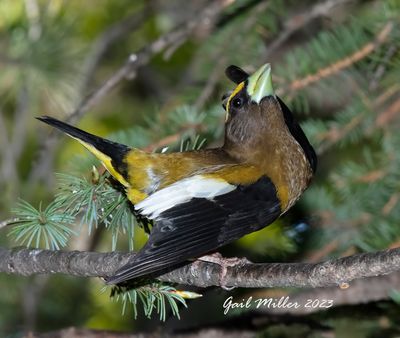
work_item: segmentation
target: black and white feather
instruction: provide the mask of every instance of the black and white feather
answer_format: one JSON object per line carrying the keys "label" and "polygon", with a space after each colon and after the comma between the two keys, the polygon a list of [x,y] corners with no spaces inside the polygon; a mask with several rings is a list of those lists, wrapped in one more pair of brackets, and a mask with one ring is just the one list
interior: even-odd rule
{"label": "black and white feather", "polygon": [[107,280],[107,284],[115,284],[147,275],[157,273],[181,264],[191,258],[195,258],[212,251],[225,244],[272,223],[281,213],[280,203],[276,195],[276,190],[270,179],[264,176],[252,184],[246,186],[242,185],[234,185],[222,179],[218,179],[197,175],[177,182],[155,193],[136,205],[136,209],[149,219],[153,219],[155,223],[148,241],[131,262],[116,272],[116,274]]}

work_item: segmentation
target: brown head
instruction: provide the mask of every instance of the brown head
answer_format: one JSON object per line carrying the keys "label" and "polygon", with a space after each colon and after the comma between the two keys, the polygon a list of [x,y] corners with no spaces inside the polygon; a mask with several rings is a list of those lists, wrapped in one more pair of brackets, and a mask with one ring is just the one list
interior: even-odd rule
{"label": "brown head", "polygon": [[265,64],[254,73],[250,75],[236,66],[227,67],[226,74],[237,86],[229,96],[225,98],[224,105],[226,112],[225,139],[224,148],[227,152],[236,157],[242,156],[244,161],[249,156],[260,153],[264,156],[280,148],[288,146],[292,143],[296,145],[300,145],[313,171],[316,167],[316,154],[299,125],[286,105],[275,94],[272,85],[270,64]]}

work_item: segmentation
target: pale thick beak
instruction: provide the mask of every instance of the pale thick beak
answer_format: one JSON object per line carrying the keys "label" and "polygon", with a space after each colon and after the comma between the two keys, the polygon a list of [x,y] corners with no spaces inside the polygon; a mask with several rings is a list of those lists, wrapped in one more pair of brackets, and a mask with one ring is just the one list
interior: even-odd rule
{"label": "pale thick beak", "polygon": [[271,71],[271,67],[268,62],[261,67],[254,73],[248,78],[247,92],[253,101],[259,104],[264,97],[274,95],[274,91],[272,85]]}

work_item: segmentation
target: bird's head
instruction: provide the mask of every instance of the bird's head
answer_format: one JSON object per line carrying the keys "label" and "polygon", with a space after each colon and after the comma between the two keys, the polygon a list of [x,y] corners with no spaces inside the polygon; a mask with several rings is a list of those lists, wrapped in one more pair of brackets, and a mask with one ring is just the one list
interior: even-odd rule
{"label": "bird's head", "polygon": [[230,93],[222,98],[223,102],[223,106],[226,111],[225,138],[224,149],[240,154],[250,153],[258,150],[282,147],[282,142],[296,142],[301,145],[306,156],[310,163],[311,167],[315,170],[316,164],[316,155],[300,126],[294,118],[290,110],[279,97],[275,95],[272,84],[271,72],[271,68],[270,64],[265,64],[252,74],[249,74],[237,66],[229,66],[226,70],[226,74],[228,78],[237,84],[236,88]]}
{"label": "bird's head", "polygon": [[226,75],[238,85],[230,94],[223,97],[223,105],[226,111],[226,142],[230,142],[244,144],[256,142],[258,138],[263,138],[268,137],[268,132],[276,132],[276,128],[284,125],[284,121],[280,104],[274,92],[272,84],[270,64],[265,64],[251,75],[236,66],[229,66],[226,70]]}

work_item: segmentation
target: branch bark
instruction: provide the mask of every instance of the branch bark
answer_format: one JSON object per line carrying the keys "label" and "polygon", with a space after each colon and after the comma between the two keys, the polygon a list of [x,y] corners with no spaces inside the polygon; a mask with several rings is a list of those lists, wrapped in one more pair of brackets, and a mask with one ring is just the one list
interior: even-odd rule
{"label": "branch bark", "polygon": [[[349,288],[345,289],[334,287],[307,289],[290,293],[283,293],[277,297],[277,295],[272,295],[268,294],[268,290],[263,294],[258,291],[257,298],[278,298],[281,296],[289,296],[291,303],[305,304],[309,300],[333,300],[332,307],[348,305],[367,304],[367,303],[390,299],[391,293],[399,288],[400,282],[400,272],[395,272],[385,276],[378,276],[354,281]],[[255,310],[256,312],[267,313],[273,315],[281,315],[285,314],[296,315],[304,315],[321,311],[322,309],[318,307],[309,307],[302,306],[298,307],[275,308],[261,307]]]}
{"label": "branch bark", "polygon": [[207,328],[194,332],[172,333],[159,332],[145,333],[126,333],[106,331],[101,330],[83,329],[71,327],[72,328],[63,329],[58,331],[54,331],[46,333],[34,333],[30,332],[23,336],[23,338],[142,338],[146,337],[159,338],[207,338],[211,337],[230,338],[250,338],[255,336],[254,330],[240,330],[212,328]]}
{"label": "branch bark", "polygon": [[[222,268],[216,264],[200,261],[193,262],[158,277],[159,280],[201,287],[219,286],[228,287],[260,288],[269,287],[324,287],[344,284],[356,279],[375,276],[384,275],[400,270],[400,248],[368,253],[364,253],[318,263],[249,263],[228,267],[221,284]],[[134,257],[134,253],[124,253],[116,252],[106,253],[84,252],[74,251],[70,252],[20,248],[12,249],[0,248],[0,272],[27,276],[37,274],[46,274],[61,273],[75,276],[88,277],[107,277]]]}

